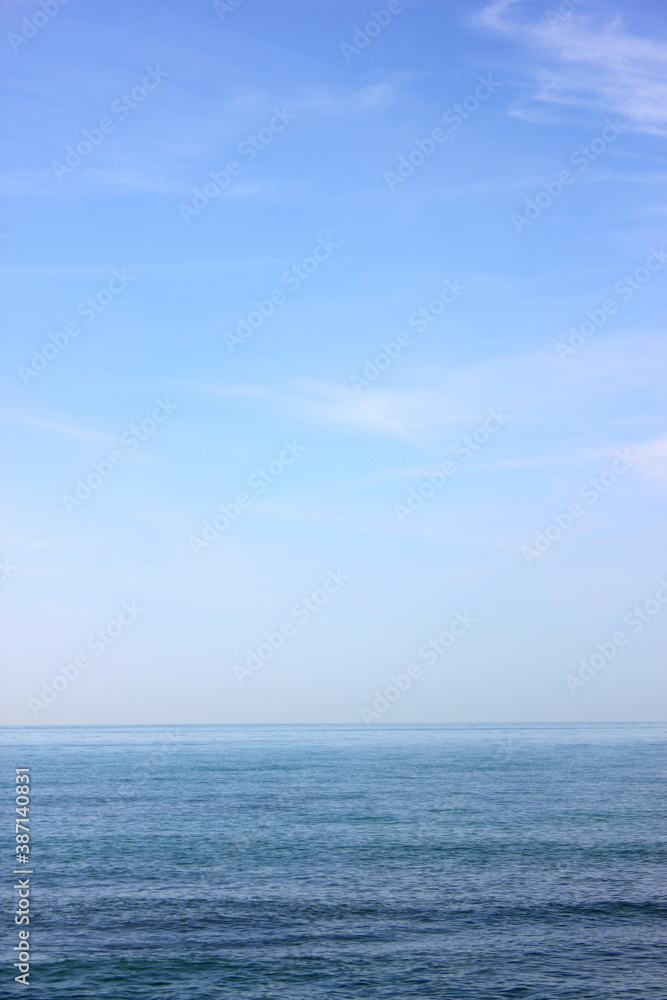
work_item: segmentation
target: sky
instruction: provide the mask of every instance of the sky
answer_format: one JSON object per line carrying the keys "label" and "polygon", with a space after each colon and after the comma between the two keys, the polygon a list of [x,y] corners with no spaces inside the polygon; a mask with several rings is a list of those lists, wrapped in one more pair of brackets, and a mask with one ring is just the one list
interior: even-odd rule
{"label": "sky", "polygon": [[667,93],[665,11],[661,2],[378,0],[143,2],[6,0],[1,16],[7,137],[2,157],[3,409],[3,531],[0,549],[5,725],[361,722],[362,723],[664,720],[667,569],[664,523],[667,464],[664,345]]}

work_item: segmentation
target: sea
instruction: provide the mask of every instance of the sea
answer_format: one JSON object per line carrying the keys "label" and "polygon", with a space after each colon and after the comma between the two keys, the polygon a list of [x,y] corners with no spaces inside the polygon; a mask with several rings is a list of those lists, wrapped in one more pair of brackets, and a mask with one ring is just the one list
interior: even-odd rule
{"label": "sea", "polygon": [[[263,725],[4,728],[2,732],[3,964],[1,995],[41,1000],[431,1000],[665,1000],[667,993],[665,724],[365,725]],[[30,767],[30,987],[15,982],[17,881],[14,871],[14,776],[16,767]]]}

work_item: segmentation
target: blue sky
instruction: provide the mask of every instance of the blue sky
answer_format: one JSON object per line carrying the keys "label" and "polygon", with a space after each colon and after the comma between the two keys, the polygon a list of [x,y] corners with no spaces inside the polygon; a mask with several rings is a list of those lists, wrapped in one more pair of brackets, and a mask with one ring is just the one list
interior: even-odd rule
{"label": "blue sky", "polygon": [[[666,632],[664,512],[667,460],[664,391],[666,45],[662,3],[443,3],[415,0],[389,5],[346,2],[201,4],[20,1],[3,6],[5,104],[10,122],[3,158],[4,414],[3,583],[5,722],[13,724],[362,721],[385,721],[644,720],[664,718],[664,645]],[[448,629],[456,614],[475,620],[432,665],[421,650]],[[90,637],[113,621],[101,654]],[[245,665],[274,636],[259,670]],[[422,672],[396,687],[411,662]]]}

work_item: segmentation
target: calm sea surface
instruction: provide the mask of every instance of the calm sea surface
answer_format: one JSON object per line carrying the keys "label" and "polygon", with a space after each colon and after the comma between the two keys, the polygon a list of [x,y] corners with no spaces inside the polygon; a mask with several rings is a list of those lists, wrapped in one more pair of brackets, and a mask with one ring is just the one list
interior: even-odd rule
{"label": "calm sea surface", "polygon": [[[4,729],[2,767],[3,922],[6,930],[1,995],[61,1000],[273,1000],[533,998],[540,1000],[665,1000],[667,993],[665,870],[667,726],[651,725],[90,727]],[[31,988],[16,985],[9,952],[17,936],[13,921],[14,767],[30,766],[33,797],[31,812]]]}

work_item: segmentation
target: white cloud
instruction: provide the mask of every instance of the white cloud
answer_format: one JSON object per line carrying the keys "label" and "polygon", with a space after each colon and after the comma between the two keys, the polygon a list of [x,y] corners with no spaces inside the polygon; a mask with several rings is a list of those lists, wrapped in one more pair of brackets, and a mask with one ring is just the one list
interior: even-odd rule
{"label": "white cloud", "polygon": [[[571,16],[558,24],[550,24],[543,10],[534,18],[534,5],[518,0],[496,0],[479,11],[473,20],[478,27],[521,43],[536,53],[541,63],[527,68],[535,85],[534,100],[543,105],[581,107],[622,116],[635,130],[660,135],[667,135],[667,43],[631,34],[619,16],[612,16],[589,5],[577,8]],[[530,108],[517,105],[513,111],[517,116],[531,117]]]}

